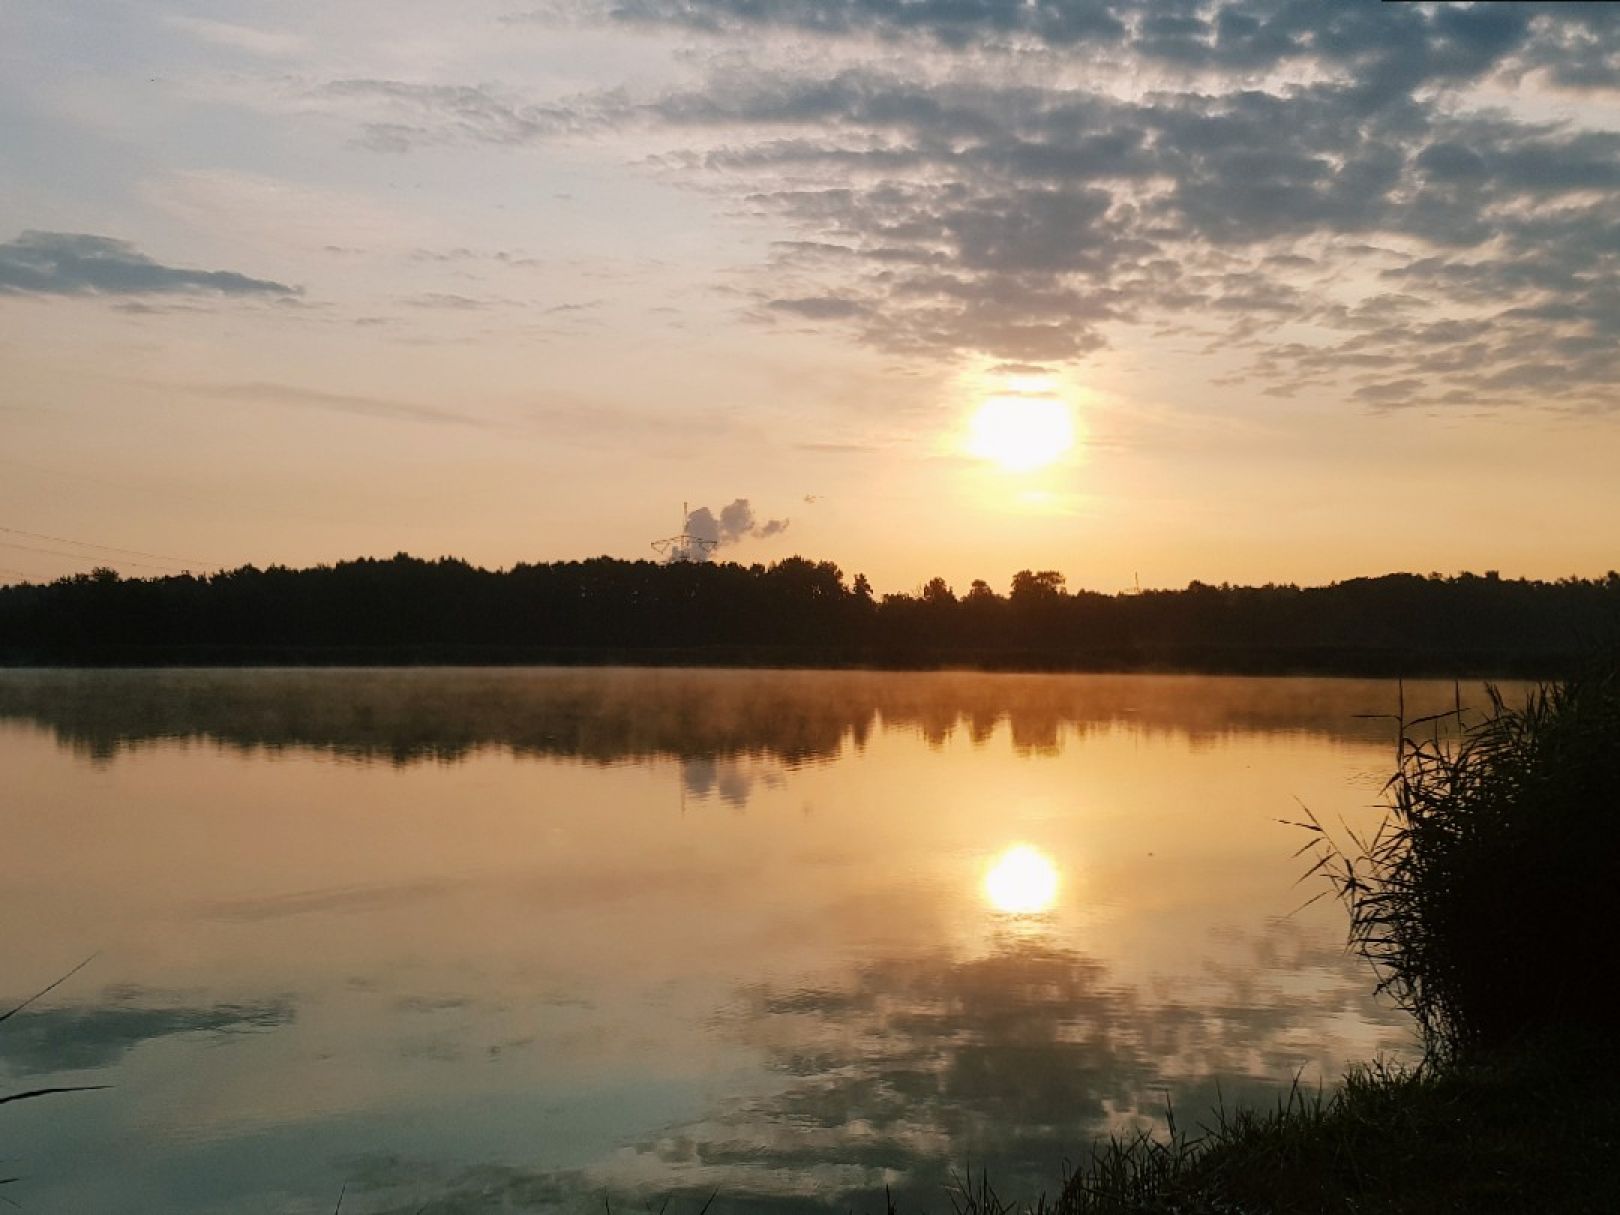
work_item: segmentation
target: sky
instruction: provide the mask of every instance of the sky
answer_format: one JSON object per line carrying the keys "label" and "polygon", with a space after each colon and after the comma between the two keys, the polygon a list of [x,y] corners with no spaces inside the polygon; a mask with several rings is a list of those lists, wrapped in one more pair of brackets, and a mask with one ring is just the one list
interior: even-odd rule
{"label": "sky", "polygon": [[40,580],[106,563],[130,575],[393,554],[456,555],[490,567],[602,555],[646,559],[691,516],[723,560],[828,559],[886,592],[1053,567],[1089,590],[1226,581],[1315,583],[1394,570],[1595,576],[1620,565],[1620,21],[1613,5],[1275,0],[438,0],[6,0],[0,27],[0,580]]}

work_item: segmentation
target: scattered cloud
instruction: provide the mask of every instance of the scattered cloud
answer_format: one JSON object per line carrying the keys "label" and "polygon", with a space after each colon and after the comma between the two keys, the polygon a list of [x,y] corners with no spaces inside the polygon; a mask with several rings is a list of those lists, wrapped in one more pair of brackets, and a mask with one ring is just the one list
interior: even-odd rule
{"label": "scattered cloud", "polygon": [[767,307],[772,310],[814,320],[845,319],[857,316],[864,311],[864,306],[856,301],[836,297],[825,296],[794,299],[775,299],[768,302]]}
{"label": "scattered cloud", "polygon": [[[645,170],[716,199],[716,210],[764,228],[768,250],[737,294],[750,321],[847,337],[913,367],[971,360],[1037,366],[1086,360],[1137,330],[1222,354],[1219,382],[1278,398],[1327,395],[1366,408],[1518,405],[1555,399],[1569,409],[1620,408],[1620,129],[1600,109],[1620,98],[1620,20],[1607,5],[1378,4],[1372,0],[1174,0],[1148,7],[1122,0],[556,0],[543,14],[590,38],[632,27],[681,45],[661,85],[630,78],[577,92],[592,71],[560,73],[552,96],[488,79],[442,79],[442,61],[378,58],[342,77],[289,75],[276,86],[304,107],[340,113],[362,146],[378,151],[536,147],[561,140],[633,149]],[[235,250],[261,241],[354,251],[389,244],[406,260],[466,270],[539,265],[527,252],[472,247],[373,198],[223,170],[191,170],[145,185],[148,200]],[[145,299],[155,294],[293,298],[297,288],[232,270],[172,267],[105,236],[31,232],[0,246],[0,294],[129,296],[132,310],[185,305]],[[263,58],[301,52],[307,39],[219,20],[168,18],[191,37]],[[470,311],[502,301],[414,285],[393,297],[417,308]],[[327,394],[359,411],[423,407]]]}
{"label": "scattered cloud", "polygon": [[1536,11],[1535,6],[1470,4],[1388,6],[1371,3],[1318,4],[1308,0],[1182,0],[1146,8],[1126,0],[794,0],[607,0],[585,7],[616,21],[647,26],[673,26],[711,34],[752,34],[775,29],[827,39],[913,40],[956,52],[1011,50],[1091,51],[1189,71],[1243,73],[1300,66],[1357,77],[1373,105],[1381,93],[1393,98],[1427,83],[1471,81],[1496,72],[1549,69],[1558,83],[1573,87],[1615,87],[1618,40],[1609,14]]}
{"label": "scattered cloud", "polygon": [[[1478,109],[1467,90],[1555,68],[1557,47],[1602,66],[1620,54],[1620,21],[1583,12],[1570,20],[1531,7],[1323,5],[1277,0],[1141,8],[1108,2],[891,0],[623,0],[606,10],[611,19],[739,38],[820,39],[829,49],[798,71],[788,57],[753,68],[721,56],[702,85],[669,92],[636,111],[698,142],[663,162],[705,189],[737,192],[750,214],[794,233],[773,247],[762,314],[843,330],[891,353],[1042,363],[1082,359],[1134,324],[1194,336],[1251,360],[1246,373],[1274,395],[1324,387],[1370,404],[1511,403],[1553,385],[1573,403],[1620,405],[1614,281],[1620,268],[1620,132],[1511,109]],[[1069,68],[1072,49],[1096,47],[1166,81],[1156,92],[1086,82]],[[872,40],[922,40],[906,60],[861,51]]]}
{"label": "scattered cloud", "polygon": [[489,251],[476,250],[461,246],[440,249],[424,248],[414,250],[408,255],[411,261],[431,263],[473,263],[490,262],[510,268],[535,268],[544,264],[540,259],[518,251],[500,249]]}
{"label": "scattered cloud", "polygon": [[619,109],[612,96],[551,104],[532,104],[489,85],[432,84],[386,79],[355,78],[332,81],[323,88],[325,98],[360,106],[372,116],[363,121],[359,144],[374,151],[399,153],[430,146],[477,145],[521,146],[562,135],[583,132],[600,125],[601,117]]}
{"label": "scattered cloud", "polygon": [[699,82],[636,97],[620,87],[539,104],[496,88],[347,79],[329,93],[374,107],[365,141],[394,151],[441,143],[523,145],[567,135],[636,129],[677,143],[651,161],[679,181],[730,200],[732,208],[778,230],[751,316],[847,333],[886,352],[930,360],[976,357],[1033,365],[1085,359],[1133,325],[1190,336],[1250,361],[1243,375],[1274,396],[1321,389],[1374,405],[1522,402],[1540,367],[1575,405],[1619,405],[1614,282],[1620,272],[1620,132],[1522,107],[1481,107],[1478,89],[1508,93],[1527,77],[1567,89],[1613,88],[1620,59],[1620,21],[1591,6],[1393,5],[1286,0],[1187,0],[1152,8],[1108,0],[586,0],[574,10],[607,22],[712,36],[722,49],[691,58]]}
{"label": "scattered cloud", "polygon": [[473,311],[482,310],[493,306],[491,301],[454,293],[438,292],[427,292],[401,301],[411,307],[457,311]]}
{"label": "scattered cloud", "polygon": [[184,293],[206,293],[223,296],[289,299],[298,295],[298,288],[228,270],[200,270],[165,265],[140,252],[131,242],[98,235],[29,231],[0,246],[0,294],[31,295],[101,295],[124,296]]}
{"label": "scattered cloud", "polygon": [[292,405],[360,416],[431,424],[483,428],[489,425],[484,419],[434,407],[385,398],[333,392],[271,382],[191,385],[186,391],[214,399],[245,404]]}

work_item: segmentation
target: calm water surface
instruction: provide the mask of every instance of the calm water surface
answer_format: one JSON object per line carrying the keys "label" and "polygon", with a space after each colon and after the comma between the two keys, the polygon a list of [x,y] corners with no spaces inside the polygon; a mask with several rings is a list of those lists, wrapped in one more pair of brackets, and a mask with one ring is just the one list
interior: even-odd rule
{"label": "calm water surface", "polygon": [[[0,1146],[13,1197],[34,1211],[330,1212],[345,1184],[344,1213],[587,1210],[697,1207],[717,1188],[715,1211],[871,1208],[886,1184],[938,1210],[949,1171],[988,1163],[1004,1196],[1048,1190],[1095,1135],[1161,1120],[1168,1098],[1187,1123],[1224,1096],[1266,1100],[1297,1073],[1331,1082],[1347,1062],[1411,1048],[1408,1025],[1369,998],[1370,974],[1343,950],[1343,912],[1297,885],[1300,802],[1326,822],[1368,826],[1393,754],[1391,712],[1394,684],[1336,680],[759,672],[417,671],[0,673],[0,814],[9,858],[0,900],[0,993],[20,1000],[93,952],[91,964],[0,1028],[5,1091],[68,1083],[114,1088],[0,1106]],[[1406,686],[1409,713],[1450,704],[1451,685]]]}

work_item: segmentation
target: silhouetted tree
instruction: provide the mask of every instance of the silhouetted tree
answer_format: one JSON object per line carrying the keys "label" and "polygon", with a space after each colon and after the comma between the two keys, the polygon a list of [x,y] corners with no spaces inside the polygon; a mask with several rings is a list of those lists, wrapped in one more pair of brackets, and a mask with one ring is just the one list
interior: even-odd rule
{"label": "silhouetted tree", "polygon": [[48,583],[0,587],[0,662],[21,663],[400,661],[692,661],[1104,667],[1164,666],[1247,671],[1554,673],[1567,657],[1620,635],[1620,574],[1542,582],[1466,573],[1451,577],[1394,574],[1318,587],[1190,584],[1184,589],[1113,595],[1068,590],[1060,572],[1020,570],[1005,599],[979,579],[960,600],[942,578],[931,579],[916,595],[890,594],[877,601],[864,574],[849,587],[836,563],[793,557],[768,566],[721,562],[660,564],[603,557],[488,571],[449,557],[430,561],[400,554],[303,569],[243,567],[210,575],[125,579],[105,568]]}
{"label": "silhouetted tree", "polygon": [[1010,598],[1015,602],[1021,602],[1058,597],[1064,593],[1066,578],[1056,570],[1047,570],[1036,573],[1026,569],[1013,575]]}

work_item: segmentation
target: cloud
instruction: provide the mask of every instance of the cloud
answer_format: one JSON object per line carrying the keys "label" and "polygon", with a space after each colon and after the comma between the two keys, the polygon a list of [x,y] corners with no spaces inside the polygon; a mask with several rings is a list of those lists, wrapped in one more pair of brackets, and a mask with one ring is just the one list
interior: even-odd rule
{"label": "cloud", "polygon": [[434,407],[376,397],[332,392],[270,382],[200,385],[190,386],[187,391],[200,395],[250,404],[288,404],[361,416],[433,424],[481,428],[489,425],[483,420],[472,416]]}
{"label": "cloud", "polygon": [[[1143,7],[1114,0],[580,0],[571,7],[607,21],[711,35],[722,46],[702,84],[635,98],[624,88],[537,102],[500,87],[350,78],[323,91],[360,109],[364,144],[392,152],[443,144],[516,146],[632,128],[686,142],[650,162],[781,230],[751,316],[841,328],[883,350],[931,360],[972,355],[1029,363],[1084,359],[1132,324],[1191,334],[1252,356],[1261,391],[1289,392],[1320,380],[1351,398],[1371,352],[1334,340],[1340,323],[1364,326],[1354,249],[1376,243],[1397,264],[1492,250],[1523,267],[1567,239],[1598,240],[1620,182],[1617,134],[1471,107],[1467,89],[1531,78],[1597,82],[1620,49],[1620,22],[1584,13],[1566,22],[1530,6],[1329,4],[1300,0],[1236,0]],[[1513,347],[1540,338],[1584,354],[1571,381],[1587,398],[1611,393],[1595,338],[1602,321],[1598,299],[1561,318],[1529,312],[1572,290],[1545,281],[1502,298],[1512,341],[1483,343],[1486,363],[1514,363]],[[1384,377],[1506,398],[1508,380],[1435,370],[1428,353],[1396,335]],[[1531,238],[1534,209],[1556,209],[1582,236]],[[1422,296],[1433,320],[1456,302],[1437,290]],[[1299,325],[1318,330],[1309,350],[1296,340]]]}
{"label": "cloud", "polygon": [[1536,15],[1532,9],[1534,38],[1527,44],[1516,66],[1526,71],[1542,73],[1548,83],[1560,88],[1581,91],[1614,91],[1620,87],[1620,24],[1611,5],[1548,5],[1545,12]]}
{"label": "cloud", "polygon": [[864,306],[856,301],[828,296],[794,299],[776,299],[768,301],[767,308],[811,320],[846,319],[858,316],[865,311]]}
{"label": "cloud", "polygon": [[[768,538],[785,530],[790,522],[786,519],[772,519],[762,523],[757,520],[748,499],[738,498],[720,510],[718,517],[706,506],[689,511],[685,525],[686,534],[719,548],[737,543],[746,538]],[[707,560],[711,550],[703,546],[697,546],[685,555],[690,559]]]}
{"label": "cloud", "polygon": [[428,292],[404,299],[402,302],[412,307],[456,311],[479,311],[493,306],[491,301],[448,292]]}
{"label": "cloud", "polygon": [[433,84],[383,79],[356,78],[333,81],[322,90],[325,97],[345,101],[368,109],[375,116],[363,123],[360,145],[381,152],[406,152],[421,147],[467,144],[521,146],[549,138],[591,129],[621,109],[616,94],[605,94],[596,98],[542,105],[525,102],[488,85]]}
{"label": "cloud", "polygon": [[1605,15],[1582,14],[1571,21],[1538,16],[1530,5],[1390,5],[1352,0],[1327,6],[1311,0],[1231,0],[1146,7],[1124,0],[606,0],[585,8],[624,23],[671,26],[712,34],[753,35],[773,29],[827,39],[904,40],[926,42],[952,52],[981,53],[988,50],[1086,51],[1189,71],[1250,72],[1303,65],[1361,81],[1368,104],[1436,81],[1469,82],[1503,70],[1551,69],[1560,82],[1587,87],[1614,83],[1617,41],[1614,22]]}
{"label": "cloud", "polygon": [[[720,63],[702,86],[670,93],[645,108],[673,133],[700,143],[665,162],[702,189],[737,191],[747,212],[790,231],[764,264],[761,315],[833,324],[884,350],[933,359],[971,355],[1029,363],[1081,359],[1133,324],[1191,334],[1249,359],[1264,392],[1321,388],[1382,406],[1396,401],[1387,384],[1418,380],[1403,402],[1518,403],[1535,383],[1522,352],[1540,347],[1569,354],[1555,380],[1572,403],[1615,405],[1618,364],[1602,340],[1614,330],[1611,283],[1620,269],[1620,133],[1503,110],[1472,110],[1461,95],[1416,90],[1463,86],[1525,62],[1542,25],[1482,10],[1415,13],[1354,4],[1223,6],[1207,20],[1236,29],[1255,13],[1276,26],[1277,53],[1250,66],[1298,71],[1259,88],[1234,70],[1190,88],[1144,93],[1080,84],[1061,71],[1004,71],[978,53],[933,52],[914,68],[857,61],[832,73]],[[822,33],[923,28],[965,13],[993,28],[1018,24],[994,5],[837,4],[823,24],[812,5],[694,3],[677,7],[720,31],[762,23]],[[1128,24],[1136,51],[1187,26],[1143,18]],[[1197,57],[1203,71],[1238,63],[1217,32]],[[1374,279],[1400,279],[1400,315]],[[1390,49],[1390,30],[1408,29],[1417,47]],[[1465,342],[1456,322],[1476,325]],[[1373,76],[1389,87],[1370,96]]]}
{"label": "cloud", "polygon": [[502,249],[486,251],[459,246],[445,249],[422,248],[411,251],[408,255],[410,261],[441,263],[491,262],[510,268],[531,268],[543,266],[542,260],[522,252]]}
{"label": "cloud", "polygon": [[710,32],[732,31],[761,26],[787,28],[820,35],[841,36],[868,34],[891,38],[913,35],[932,39],[951,47],[964,47],[987,37],[1028,40],[1068,46],[1083,42],[1113,46],[1123,40],[1127,31],[1110,0],[943,0],[618,0],[608,9],[615,19],[635,23],[670,23]]}
{"label": "cloud", "polygon": [[1413,377],[1394,381],[1368,383],[1356,389],[1353,395],[1360,399],[1379,404],[1388,405],[1404,403],[1423,390],[1424,382]]}
{"label": "cloud", "polygon": [[97,235],[62,233],[28,230],[10,242],[0,243],[0,294],[45,295],[125,295],[205,293],[237,297],[291,298],[299,294],[297,289],[278,282],[250,277],[234,271],[189,269],[164,265],[139,252],[131,242]]}
{"label": "cloud", "polygon": [[1117,0],[574,0],[568,7],[603,21],[706,36],[718,46],[682,59],[689,84],[637,95],[625,87],[537,102],[500,87],[352,78],[324,91],[358,108],[367,145],[397,151],[442,144],[519,147],[561,138],[633,131],[668,144],[645,163],[773,230],[747,313],[751,320],[835,329],[890,354],[933,363],[973,357],[1032,364],[1083,360],[1139,326],[1247,361],[1239,374],[1265,395],[1330,394],[1368,407],[1465,402],[1492,407],[1557,398],[1570,408],[1620,407],[1613,282],[1620,276],[1620,132],[1550,115],[1533,89],[1615,90],[1620,73],[1620,20],[1596,6],[1390,5],[1368,0],[1184,0],[1148,7]]}

